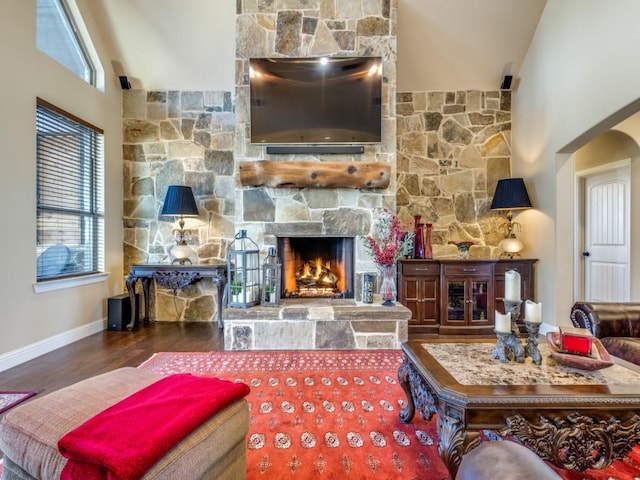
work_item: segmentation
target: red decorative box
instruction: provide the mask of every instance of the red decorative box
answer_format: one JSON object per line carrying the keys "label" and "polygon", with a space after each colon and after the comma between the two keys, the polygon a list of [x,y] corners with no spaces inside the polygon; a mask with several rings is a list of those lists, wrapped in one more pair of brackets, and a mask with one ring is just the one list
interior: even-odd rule
{"label": "red decorative box", "polygon": [[587,355],[591,355],[592,349],[592,337],[591,333],[588,329],[569,327],[560,327],[561,345],[561,350],[567,353],[589,356]]}

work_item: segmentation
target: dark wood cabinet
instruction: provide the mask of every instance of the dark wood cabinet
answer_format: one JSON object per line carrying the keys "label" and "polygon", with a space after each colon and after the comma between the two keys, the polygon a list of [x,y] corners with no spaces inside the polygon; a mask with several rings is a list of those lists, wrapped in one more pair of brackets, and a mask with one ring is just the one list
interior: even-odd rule
{"label": "dark wood cabinet", "polygon": [[[494,317],[494,310],[505,311],[502,299],[504,295],[504,275],[507,270],[515,270],[521,275],[521,295],[523,302],[527,299],[535,300],[533,267],[537,260],[533,259],[447,260],[420,260],[408,259],[399,261],[398,268],[399,301],[412,311],[412,317],[409,323],[409,334],[460,334],[465,335],[493,333]],[[521,307],[521,320],[524,315],[524,307]]]}
{"label": "dark wood cabinet", "polygon": [[493,271],[494,261],[475,261],[462,260],[458,261],[444,261],[441,266],[441,318],[439,334],[483,334],[493,331],[493,323],[495,298],[493,291]]}
{"label": "dark wood cabinet", "polygon": [[412,332],[417,333],[435,334],[439,333],[440,318],[439,311],[440,268],[439,262],[418,260],[407,260],[399,263],[399,274],[402,280],[399,284],[399,298],[401,303],[411,310],[412,316],[409,322],[409,327]]}

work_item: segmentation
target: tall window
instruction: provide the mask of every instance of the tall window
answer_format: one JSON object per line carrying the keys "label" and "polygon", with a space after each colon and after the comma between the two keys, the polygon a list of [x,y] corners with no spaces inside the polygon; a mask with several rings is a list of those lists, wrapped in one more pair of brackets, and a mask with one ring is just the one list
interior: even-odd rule
{"label": "tall window", "polygon": [[96,85],[96,70],[90,56],[86,45],[72,16],[66,0],[37,0],[36,37],[36,44],[39,49],[60,63],[90,84]]}
{"label": "tall window", "polygon": [[103,131],[67,113],[38,98],[37,107],[37,281],[101,272],[104,268]]}

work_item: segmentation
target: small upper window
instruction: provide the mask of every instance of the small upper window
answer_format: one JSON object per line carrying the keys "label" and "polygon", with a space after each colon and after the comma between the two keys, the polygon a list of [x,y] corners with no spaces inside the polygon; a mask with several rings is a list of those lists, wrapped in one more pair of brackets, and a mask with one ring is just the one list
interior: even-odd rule
{"label": "small upper window", "polygon": [[65,0],[37,0],[36,44],[39,49],[60,63],[90,84],[96,85],[96,69],[92,61],[82,37]]}

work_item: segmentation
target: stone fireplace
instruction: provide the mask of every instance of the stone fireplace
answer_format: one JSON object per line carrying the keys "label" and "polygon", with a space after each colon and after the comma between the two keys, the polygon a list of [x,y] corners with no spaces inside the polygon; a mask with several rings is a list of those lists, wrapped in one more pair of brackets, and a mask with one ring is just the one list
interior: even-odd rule
{"label": "stone fireplace", "polygon": [[336,237],[332,236],[316,237],[287,236],[277,238],[277,249],[282,262],[282,298],[354,298],[354,237]]}
{"label": "stone fireplace", "polygon": [[[321,292],[310,287],[302,297],[334,297],[358,299],[363,273],[375,271],[375,266],[363,249],[360,239],[368,234],[375,209],[379,208],[396,209],[396,126],[395,113],[396,91],[396,0],[375,1],[357,0],[353,2],[239,2],[236,20],[236,66],[234,168],[238,179],[241,166],[264,161],[278,162],[284,165],[294,162],[312,162],[359,164],[379,164],[389,168],[390,182],[385,188],[363,188],[356,184],[342,188],[277,188],[266,185],[245,185],[235,181],[235,229],[245,229],[264,254],[271,247],[275,247],[285,264],[285,270],[290,268],[286,251],[291,245],[282,243],[285,237],[298,237],[315,242],[319,250],[337,248],[340,252],[328,275],[337,275],[336,292]],[[311,57],[316,56],[374,56],[383,58],[382,143],[362,145],[362,153],[301,153],[273,154],[263,145],[251,144],[250,137],[249,59],[259,57]],[[292,279],[304,265],[299,258],[293,258],[293,271],[285,271],[286,284],[282,291],[295,292],[294,297],[300,297],[298,285]],[[325,269],[327,264],[316,266],[317,258],[308,258],[311,268]],[[333,247],[321,245],[324,241],[338,245]]]}
{"label": "stone fireplace", "polygon": [[[326,238],[343,237],[353,238],[353,278],[344,287],[355,298],[285,298],[281,309],[227,309],[230,343],[236,348],[287,348],[285,340],[305,348],[330,348],[331,343],[366,348],[376,345],[396,345],[403,336],[397,311],[361,302],[362,275],[378,270],[362,246],[362,239],[368,234],[377,208],[384,208],[397,213],[407,225],[416,213],[433,222],[434,255],[439,258],[456,257],[456,247],[447,242],[473,239],[472,258],[487,258],[498,254],[499,226],[504,220],[488,209],[496,179],[509,176],[510,91],[475,92],[396,92],[396,0],[335,2],[276,2],[260,0],[238,3],[236,22],[236,83],[234,91],[129,90],[123,93],[124,231],[124,271],[133,263],[167,263],[175,225],[159,215],[167,185],[177,184],[191,185],[200,211],[199,218],[186,220],[200,262],[224,259],[230,242],[241,228],[257,243],[262,261],[272,246],[282,255],[278,243],[282,237]],[[379,56],[383,58],[382,143],[363,146],[363,153],[316,154],[312,153],[275,154],[249,141],[249,58],[271,56],[298,57],[321,56]],[[283,188],[243,185],[239,179],[240,165],[262,161],[382,164],[389,167],[389,187]],[[177,291],[154,287],[150,306],[154,319],[165,321],[214,321],[218,309],[215,286],[205,281]],[[258,327],[256,317],[262,317],[264,324]]]}

